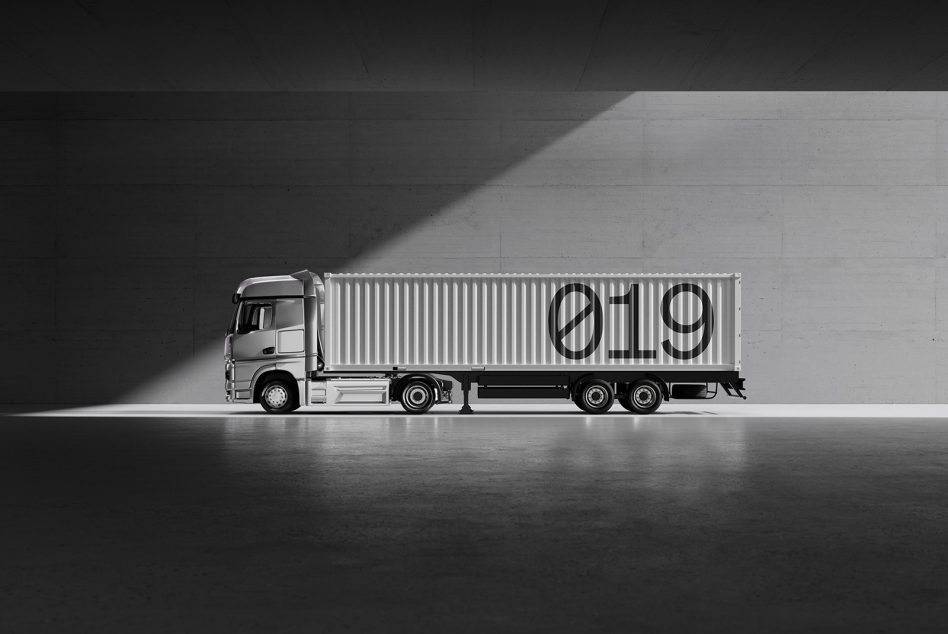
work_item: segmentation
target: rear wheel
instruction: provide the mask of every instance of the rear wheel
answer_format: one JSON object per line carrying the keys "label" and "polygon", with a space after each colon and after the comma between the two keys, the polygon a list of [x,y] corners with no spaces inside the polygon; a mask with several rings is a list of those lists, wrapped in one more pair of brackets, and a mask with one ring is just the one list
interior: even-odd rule
{"label": "rear wheel", "polygon": [[609,411],[614,402],[614,393],[610,384],[605,381],[598,379],[591,379],[584,383],[577,392],[575,399],[576,404],[583,410],[590,414],[601,414]]}
{"label": "rear wheel", "polygon": [[290,385],[286,380],[280,379],[275,379],[266,383],[260,394],[260,402],[265,411],[269,413],[276,414],[287,413],[298,408],[297,397],[295,387]]}
{"label": "rear wheel", "polygon": [[656,411],[662,402],[662,393],[658,384],[654,381],[650,379],[643,379],[630,385],[623,396],[620,399],[620,404],[626,409],[636,414],[645,415],[650,414]]}
{"label": "rear wheel", "polygon": [[435,392],[433,388],[427,381],[420,379],[412,379],[405,384],[401,392],[401,404],[406,411],[411,414],[422,414],[426,412],[434,405],[435,399]]}

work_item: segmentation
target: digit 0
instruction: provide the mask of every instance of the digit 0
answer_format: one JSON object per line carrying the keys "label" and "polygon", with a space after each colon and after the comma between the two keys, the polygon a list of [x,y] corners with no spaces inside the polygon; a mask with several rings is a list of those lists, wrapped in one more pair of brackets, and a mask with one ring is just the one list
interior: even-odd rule
{"label": "digit 0", "polygon": [[[549,335],[557,352],[568,359],[580,359],[588,357],[595,351],[599,344],[603,333],[603,314],[601,302],[593,289],[581,283],[571,283],[560,288],[554,296],[551,302],[548,315],[548,321]],[[568,322],[561,327],[559,323],[559,312],[565,298],[570,294],[575,292],[583,294],[587,299],[586,306]],[[591,316],[593,320],[593,330],[592,335],[586,346],[579,350],[574,350],[568,347],[564,340],[577,326]]]}

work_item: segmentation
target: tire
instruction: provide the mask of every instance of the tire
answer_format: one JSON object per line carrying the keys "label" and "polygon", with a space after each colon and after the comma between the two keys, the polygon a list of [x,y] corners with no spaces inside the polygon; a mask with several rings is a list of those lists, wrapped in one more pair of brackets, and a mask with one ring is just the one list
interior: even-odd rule
{"label": "tire", "polygon": [[298,408],[298,399],[295,388],[287,381],[283,379],[273,379],[266,383],[260,393],[260,403],[265,411],[272,414],[282,414],[290,412]]}
{"label": "tire", "polygon": [[584,411],[590,414],[602,414],[608,412],[614,402],[614,393],[610,384],[605,381],[598,379],[591,379],[582,384],[577,392],[575,400],[576,404]]}
{"label": "tire", "polygon": [[400,399],[403,408],[410,414],[424,414],[434,405],[436,396],[434,388],[426,381],[422,379],[412,379],[405,383],[401,390]]}
{"label": "tire", "polygon": [[650,379],[641,379],[628,387],[625,393],[620,399],[620,404],[626,409],[634,414],[643,415],[647,415],[656,411],[662,403],[663,398],[661,389],[657,382]]}

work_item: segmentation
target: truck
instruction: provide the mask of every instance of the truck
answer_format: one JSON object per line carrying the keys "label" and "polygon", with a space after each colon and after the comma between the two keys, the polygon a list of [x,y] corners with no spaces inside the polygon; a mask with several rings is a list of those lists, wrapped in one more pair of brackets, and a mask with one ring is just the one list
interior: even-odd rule
{"label": "truck", "polygon": [[436,404],[452,403],[457,383],[464,398],[460,414],[472,413],[469,390],[476,384],[478,399],[569,400],[588,414],[607,413],[616,401],[634,415],[652,414],[666,400],[713,398],[721,387],[727,395],[745,398],[741,366],[741,274],[540,274],[326,273],[321,277],[305,269],[292,274],[249,278],[241,282],[233,295],[234,311],[225,340],[225,390],[228,403],[259,403],[267,413],[282,414],[310,405],[345,406],[400,404],[408,414],[423,414]]}

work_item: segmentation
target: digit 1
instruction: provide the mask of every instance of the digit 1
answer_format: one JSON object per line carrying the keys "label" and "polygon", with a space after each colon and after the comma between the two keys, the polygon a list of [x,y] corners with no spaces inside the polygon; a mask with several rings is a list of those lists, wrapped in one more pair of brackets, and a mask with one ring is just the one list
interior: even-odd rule
{"label": "digit 1", "polygon": [[617,350],[609,350],[609,358],[656,359],[656,350],[640,350],[639,345],[639,314],[640,310],[639,289],[640,284],[632,284],[628,293],[623,295],[610,297],[610,304],[625,304],[629,306],[627,322],[629,334],[628,341],[629,349]]}

